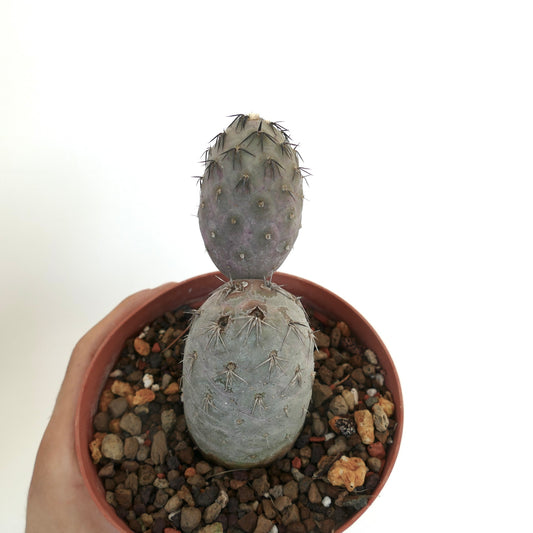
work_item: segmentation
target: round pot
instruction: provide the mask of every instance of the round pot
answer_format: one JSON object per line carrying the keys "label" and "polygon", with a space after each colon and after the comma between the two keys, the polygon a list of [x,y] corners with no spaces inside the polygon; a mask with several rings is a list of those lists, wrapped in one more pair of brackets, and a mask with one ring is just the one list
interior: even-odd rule
{"label": "round pot", "polygon": [[[166,312],[177,308],[185,304],[198,304],[207,298],[210,293],[221,284],[221,273],[216,272],[198,276],[176,284],[159,296],[139,307],[113,329],[95,354],[86,375],[81,391],[76,411],[75,426],[75,447],[80,469],[86,485],[99,510],[118,531],[132,533],[126,524],[117,516],[113,507],[106,502],[105,491],[89,452],[89,444],[93,437],[93,419],[96,413],[101,392],[126,340],[138,334],[145,325]],[[302,278],[282,273],[275,273],[273,281],[301,298],[303,303],[333,319],[344,321],[361,343],[374,351],[385,374],[385,385],[393,396],[396,409],[395,414],[397,425],[394,435],[394,442],[388,449],[386,462],[381,474],[380,482],[369,499],[369,503],[342,526],[337,529],[337,533],[343,531],[355,522],[368,508],[375,499],[385,484],[391,472],[399,450],[403,426],[403,402],[400,382],[392,359],[387,349],[371,325],[352,307],[340,297],[318,285]]]}

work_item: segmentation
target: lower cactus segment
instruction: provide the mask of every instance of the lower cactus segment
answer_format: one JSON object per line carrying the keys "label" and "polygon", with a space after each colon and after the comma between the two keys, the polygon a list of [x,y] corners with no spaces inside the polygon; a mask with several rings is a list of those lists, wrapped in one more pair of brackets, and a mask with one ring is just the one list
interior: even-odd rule
{"label": "lower cactus segment", "polygon": [[205,456],[229,468],[247,468],[267,464],[280,457],[290,449],[302,428],[311,396],[314,373],[314,337],[302,305],[297,298],[275,284],[255,279],[228,282],[215,291],[201,307],[192,324],[185,348],[183,367],[183,398],[185,415],[190,433]]}

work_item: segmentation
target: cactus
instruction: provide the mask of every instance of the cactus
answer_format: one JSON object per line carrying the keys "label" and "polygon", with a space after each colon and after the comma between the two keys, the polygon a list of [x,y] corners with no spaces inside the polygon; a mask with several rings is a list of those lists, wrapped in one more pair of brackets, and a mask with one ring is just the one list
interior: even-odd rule
{"label": "cactus", "polygon": [[277,123],[265,120],[256,115],[236,115],[228,128],[213,139],[211,147],[205,152],[205,172],[200,178],[201,192],[200,205],[198,213],[200,229],[207,251],[218,269],[230,279],[267,278],[281,265],[292,248],[300,230],[303,199],[302,182],[307,172],[299,163],[300,158],[295,145],[291,143],[287,130]]}
{"label": "cactus", "polygon": [[206,457],[230,468],[245,468],[268,464],[288,451],[301,431],[310,399],[314,374],[314,337],[301,302],[288,292],[273,283],[257,279],[227,282],[216,290],[200,308],[193,320],[185,348],[183,366],[183,398],[185,414],[190,434]]}

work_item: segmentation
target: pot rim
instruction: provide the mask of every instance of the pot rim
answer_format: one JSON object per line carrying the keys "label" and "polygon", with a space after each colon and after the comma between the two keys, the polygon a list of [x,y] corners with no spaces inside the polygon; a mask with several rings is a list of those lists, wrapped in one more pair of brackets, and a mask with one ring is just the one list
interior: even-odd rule
{"label": "pot rim", "polygon": [[[83,381],[75,412],[75,450],[81,474],[89,493],[100,511],[114,527],[125,533],[131,533],[131,530],[123,520],[119,518],[112,506],[106,502],[104,489],[91,458],[88,447],[93,435],[93,420],[101,392],[110,372],[118,357],[126,339],[142,329],[147,323],[163,313],[180,305],[198,302],[204,299],[226,279],[220,272],[216,271],[195,276],[173,284],[166,290],[140,305],[114,327],[102,342],[94,354]],[[385,373],[385,381],[394,398],[396,426],[393,443],[388,450],[386,461],[377,486],[369,497],[368,504],[337,529],[335,533],[340,533],[348,528],[367,510],[377,497],[388,479],[396,461],[400,446],[403,429],[403,397],[399,377],[391,356],[382,340],[368,321],[353,307],[345,300],[329,290],[313,282],[291,274],[276,272],[273,277],[273,281],[301,298],[302,302],[336,320],[344,320],[353,329],[353,323],[357,323],[358,327],[354,332],[363,343],[377,353],[379,362]],[[114,356],[102,356],[103,352],[114,352]]]}

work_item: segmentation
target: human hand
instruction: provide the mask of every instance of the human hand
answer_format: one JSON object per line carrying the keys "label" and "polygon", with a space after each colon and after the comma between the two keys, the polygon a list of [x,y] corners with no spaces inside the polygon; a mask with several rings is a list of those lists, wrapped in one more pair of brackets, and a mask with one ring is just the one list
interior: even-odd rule
{"label": "human hand", "polygon": [[101,321],[82,337],[73,350],[62,385],[59,392],[52,415],[43,436],[36,459],[28,497],[26,524],[26,533],[64,533],[68,532],[87,533],[116,533],[115,529],[102,515],[93,501],[83,481],[76,458],[74,430],[75,410],[85,374],[97,349],[116,324],[120,322],[134,309],[169,289],[174,284],[168,283],[157,288],[144,290],[130,296],[123,301]]}

